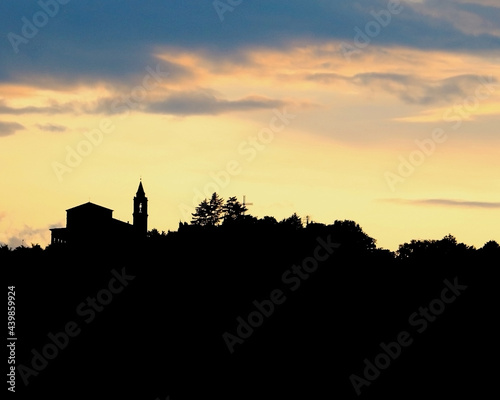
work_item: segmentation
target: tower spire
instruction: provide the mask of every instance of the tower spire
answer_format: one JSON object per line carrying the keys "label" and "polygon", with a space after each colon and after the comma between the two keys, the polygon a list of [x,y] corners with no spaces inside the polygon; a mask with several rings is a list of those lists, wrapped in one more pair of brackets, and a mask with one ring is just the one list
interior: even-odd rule
{"label": "tower spire", "polygon": [[142,180],[140,180],[140,183],[137,191],[136,196],[145,196],[145,192],[142,184]]}
{"label": "tower spire", "polygon": [[133,200],[134,204],[133,213],[133,225],[136,232],[139,237],[144,238],[146,237],[147,231],[148,207],[148,200],[145,193],[142,183],[142,179],[141,177],[138,189],[135,196]]}

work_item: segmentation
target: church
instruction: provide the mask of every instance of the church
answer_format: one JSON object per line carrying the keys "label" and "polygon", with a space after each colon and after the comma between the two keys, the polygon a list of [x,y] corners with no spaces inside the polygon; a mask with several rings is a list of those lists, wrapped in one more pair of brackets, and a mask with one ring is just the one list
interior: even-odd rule
{"label": "church", "polygon": [[67,215],[66,228],[51,228],[51,245],[57,245],[62,244],[87,246],[136,242],[145,239],[147,232],[148,208],[148,201],[141,180],[136,194],[133,200],[133,225],[113,218],[111,209],[89,202],[66,210]]}

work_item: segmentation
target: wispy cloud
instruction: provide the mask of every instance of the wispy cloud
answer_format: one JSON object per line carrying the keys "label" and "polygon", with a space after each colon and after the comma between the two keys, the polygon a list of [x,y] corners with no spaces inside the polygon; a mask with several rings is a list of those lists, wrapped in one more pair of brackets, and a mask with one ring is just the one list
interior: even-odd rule
{"label": "wispy cloud", "polygon": [[498,1],[492,0],[427,0],[424,2],[414,2],[410,3],[415,11],[424,16],[431,17],[445,24],[450,24],[456,29],[466,34],[478,36],[484,34],[498,34],[498,22],[500,13]]}
{"label": "wispy cloud", "polygon": [[500,208],[500,202],[490,202],[470,201],[447,199],[384,199],[381,201],[404,205],[423,206],[441,206],[452,207],[471,208],[475,208],[496,209]]}
{"label": "wispy cloud", "polygon": [[50,105],[44,106],[34,106],[16,107],[12,107],[7,105],[4,100],[0,100],[0,114],[14,115],[35,114],[43,114],[52,115],[66,113],[75,111],[73,104],[69,103],[65,104],[60,104],[53,101]]}
{"label": "wispy cloud", "polygon": [[[53,101],[49,105],[41,106],[11,107],[0,99],[0,114],[13,115],[37,114],[48,115],[73,114],[73,115],[98,114],[113,115],[133,110],[146,113],[176,115],[180,116],[197,115],[217,115],[232,112],[279,108],[288,105],[287,101],[263,96],[251,95],[232,100],[224,98],[222,95],[211,89],[200,89],[191,91],[171,91],[168,95],[158,99],[158,97],[145,99],[139,102],[134,102],[121,95],[99,98],[91,102],[73,102],[57,103]],[[50,124],[37,124],[38,129],[54,132],[61,132],[67,129],[62,125]],[[10,127],[11,131],[15,126],[5,125],[3,130],[8,131]]]}
{"label": "wispy cloud", "polygon": [[[477,88],[485,77],[470,74],[466,75],[451,76],[447,78],[438,80],[430,80],[414,75],[391,73],[374,73],[364,73],[351,76],[345,76],[335,73],[317,73],[306,76],[306,80],[317,81],[323,84],[333,84],[340,81],[349,82],[358,86],[362,86],[373,90],[386,92],[396,96],[402,101],[408,104],[417,104],[421,105],[438,104],[448,104],[452,102],[474,94]],[[489,77],[490,84],[497,84],[499,80],[494,77]]]}
{"label": "wispy cloud", "polygon": [[50,132],[64,132],[68,129],[64,126],[50,123],[45,123],[47,124],[36,124],[36,125],[40,130]]}
{"label": "wispy cloud", "polygon": [[25,224],[23,228],[12,233],[8,239],[7,244],[10,248],[15,248],[22,245],[28,246],[32,244],[37,244],[42,243],[46,241],[49,235],[49,228],[45,227],[41,228],[34,228],[31,226]]}
{"label": "wispy cloud", "polygon": [[[364,85],[369,85],[396,95],[403,101],[410,104],[418,104],[425,105],[439,103],[448,103],[473,93],[480,83],[480,77],[472,75],[453,76],[442,80],[434,81],[427,81],[418,77],[405,75],[393,74],[377,74],[361,74],[354,77],[353,82]],[[495,84],[497,79],[494,79]]]}
{"label": "wispy cloud", "polygon": [[285,101],[258,96],[250,96],[235,100],[228,100],[220,97],[211,91],[207,90],[184,93],[175,93],[163,100],[149,104],[145,109],[147,112],[180,115],[199,115],[203,114],[214,115],[230,112],[239,111],[246,111],[262,109],[270,109],[286,105]]}
{"label": "wispy cloud", "polygon": [[11,135],[15,133],[16,131],[25,129],[26,128],[22,125],[18,123],[14,122],[4,122],[0,121],[0,137],[3,137]]}

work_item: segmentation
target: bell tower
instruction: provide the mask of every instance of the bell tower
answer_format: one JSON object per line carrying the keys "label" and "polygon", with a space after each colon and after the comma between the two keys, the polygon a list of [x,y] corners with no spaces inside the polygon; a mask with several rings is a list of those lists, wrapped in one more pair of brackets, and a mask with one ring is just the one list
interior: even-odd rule
{"label": "bell tower", "polygon": [[133,215],[133,225],[138,237],[145,238],[147,233],[148,206],[148,200],[145,194],[141,179],[136,195],[133,200],[134,204]]}

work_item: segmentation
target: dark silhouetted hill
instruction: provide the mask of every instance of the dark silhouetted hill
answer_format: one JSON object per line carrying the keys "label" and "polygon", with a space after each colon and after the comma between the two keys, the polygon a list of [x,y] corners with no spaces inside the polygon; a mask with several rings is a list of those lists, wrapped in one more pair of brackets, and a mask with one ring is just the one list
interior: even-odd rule
{"label": "dark silhouetted hill", "polygon": [[[247,216],[215,226],[180,225],[177,232],[150,231],[144,243],[85,248],[57,246],[9,249],[0,247],[0,263],[8,273],[8,284],[16,285],[17,309],[18,363],[30,367],[34,349],[40,352],[50,340],[48,334],[61,332],[72,321],[82,330],[35,376],[30,376],[26,387],[17,375],[18,393],[23,398],[95,398],[186,399],[213,398],[226,399],[289,399],[358,398],[350,378],[354,375],[364,378],[365,359],[371,362],[382,352],[380,344],[393,342],[406,330],[413,341],[367,386],[361,386],[362,398],[416,398],[440,396],[450,398],[458,394],[479,396],[494,388],[495,381],[489,377],[491,353],[496,339],[494,304],[496,297],[494,272],[500,264],[500,249],[495,241],[478,250],[468,246],[449,236],[437,241],[414,241],[401,245],[396,253],[376,248],[376,242],[353,221],[337,221],[330,225],[312,223],[303,228],[292,221],[278,223],[272,216],[261,219]],[[425,318],[413,314],[430,307],[436,312],[420,334]],[[454,296],[448,284],[467,288]]]}

